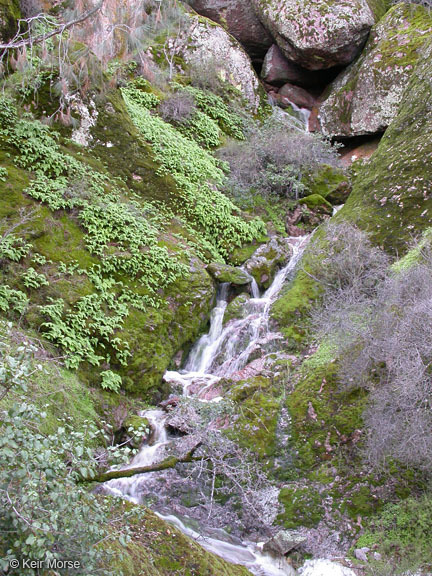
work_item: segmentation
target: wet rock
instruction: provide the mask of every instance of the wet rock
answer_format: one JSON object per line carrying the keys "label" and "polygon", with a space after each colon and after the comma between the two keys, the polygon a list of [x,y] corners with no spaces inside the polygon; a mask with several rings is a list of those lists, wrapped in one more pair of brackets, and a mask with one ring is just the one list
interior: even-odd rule
{"label": "wet rock", "polygon": [[219,282],[223,283],[227,282],[233,285],[238,286],[245,286],[251,283],[252,279],[250,275],[240,268],[235,267],[220,263],[215,262],[208,265],[207,270],[210,275]]}
{"label": "wet rock", "polygon": [[373,28],[367,44],[360,58],[337,78],[329,88],[328,95],[320,110],[321,124],[324,134],[331,137],[351,137],[383,132],[396,115],[404,92],[419,57],[419,49],[432,33],[432,17],[424,7],[401,3],[391,9],[381,21]]}
{"label": "wet rock", "polygon": [[178,405],[180,401],[180,397],[178,396],[173,396],[162,402],[161,401],[159,405],[164,411],[169,412],[178,406]]}
{"label": "wet rock", "polygon": [[271,32],[282,52],[290,60],[310,70],[326,69],[338,65],[347,65],[357,56],[367,38],[370,29],[375,22],[375,15],[366,0],[252,0],[260,18],[264,24]]}
{"label": "wet rock", "polygon": [[200,417],[191,404],[183,403],[167,417],[165,423],[168,428],[175,432],[179,432],[183,434],[188,434],[193,431],[196,424],[200,421]]}
{"label": "wet rock", "polygon": [[283,105],[287,106],[291,103],[293,103],[300,108],[304,108],[311,109],[317,104],[316,98],[304,89],[298,86],[288,83],[286,83],[279,91],[277,95],[277,100]]}
{"label": "wet rock", "polygon": [[256,15],[249,0],[190,0],[189,4],[200,14],[226,27],[229,33],[233,36],[243,45],[250,56],[254,59],[261,59],[272,44],[273,40]]}
{"label": "wet rock", "polygon": [[250,275],[255,279],[260,288],[267,289],[272,282],[278,270],[288,262],[292,254],[292,250],[289,244],[285,239],[281,239],[274,237],[266,244],[261,246],[245,264],[245,268]]}
{"label": "wet rock", "polygon": [[302,532],[293,530],[281,530],[273,538],[264,544],[264,551],[275,553],[279,555],[284,556],[299,548],[308,540]]}
{"label": "wet rock", "polygon": [[244,318],[248,312],[245,306],[250,299],[250,294],[242,293],[233,299],[228,305],[226,309],[224,314],[223,323],[225,324],[231,320]]}
{"label": "wet rock", "polygon": [[230,376],[230,380],[236,382],[249,379],[260,375],[263,373],[265,365],[265,358],[257,358],[251,362],[241,370],[237,372]]}

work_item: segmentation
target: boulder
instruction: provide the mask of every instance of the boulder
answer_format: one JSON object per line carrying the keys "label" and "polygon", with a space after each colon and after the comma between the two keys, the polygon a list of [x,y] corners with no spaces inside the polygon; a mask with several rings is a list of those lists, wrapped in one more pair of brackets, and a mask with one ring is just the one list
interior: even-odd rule
{"label": "boulder", "polygon": [[299,200],[299,204],[307,206],[311,210],[317,213],[322,213],[326,214],[331,215],[333,211],[333,207],[325,198],[318,194],[311,194]]}
{"label": "boulder", "polygon": [[294,550],[300,547],[305,543],[307,539],[303,532],[295,530],[281,530],[272,538],[264,544],[263,550],[269,552],[275,553],[281,556],[285,556]]}
{"label": "boulder", "polygon": [[325,135],[338,138],[359,136],[383,132],[396,115],[404,92],[419,56],[419,50],[432,33],[432,17],[425,7],[402,3],[391,9],[381,21],[373,28],[367,44],[360,58],[338,77],[329,88],[328,95],[320,110],[321,127]]}
{"label": "boulder", "polygon": [[0,42],[6,42],[12,38],[16,32],[17,28],[17,20],[21,17],[19,0],[0,0]]}
{"label": "boulder", "polygon": [[238,286],[244,286],[250,284],[252,280],[251,276],[246,272],[240,268],[231,266],[224,264],[215,262],[208,265],[207,270],[212,277],[219,282],[223,283],[227,282],[233,285]]}
{"label": "boulder", "polygon": [[301,108],[312,109],[316,104],[316,99],[311,94],[301,87],[297,86],[287,83],[282,87],[277,95],[277,99],[281,105],[288,105],[293,102],[297,107]]}
{"label": "boulder", "polygon": [[432,179],[432,166],[426,159],[432,157],[432,104],[432,41],[429,37],[427,44],[420,49],[420,57],[408,83],[396,116],[387,129],[375,153],[356,170],[352,192],[344,207],[335,217],[335,221],[347,220],[353,222],[370,233],[371,240],[394,254],[401,256],[409,250],[413,233],[418,235],[430,226],[432,214],[432,197],[430,183]]}
{"label": "boulder", "polygon": [[362,48],[370,30],[376,20],[374,11],[365,0],[252,0],[258,15],[264,24],[271,32],[282,52],[290,60],[310,70],[316,70],[325,69],[340,65],[346,65],[353,61]]}
{"label": "boulder", "polygon": [[264,27],[256,15],[252,7],[250,0],[190,0],[189,4],[200,14],[226,27],[229,33],[237,39],[244,47],[252,59],[262,59],[264,55],[273,41],[269,33]]}
{"label": "boulder", "polygon": [[246,316],[247,312],[245,305],[250,299],[250,294],[242,293],[234,298],[228,305],[226,309],[224,314],[223,323],[225,324],[231,320],[236,319],[240,319]]}
{"label": "boulder", "polygon": [[235,87],[243,96],[246,102],[254,112],[258,109],[260,102],[260,84],[249,57],[238,41],[227,33],[225,29],[206,18],[189,13],[190,25],[176,40],[176,48],[178,55],[188,64],[206,68],[206,75],[214,74],[215,78],[219,78]]}
{"label": "boulder", "polygon": [[249,260],[245,264],[245,268],[250,275],[253,276],[260,288],[268,289],[278,270],[288,262],[292,253],[291,247],[286,240],[275,237],[266,244],[260,246]]}
{"label": "boulder", "polygon": [[275,86],[281,86],[286,83],[294,84],[306,88],[320,86],[327,83],[328,73],[323,71],[312,71],[305,69],[291,61],[287,60],[278,46],[274,43],[266,54],[261,72],[261,76],[264,81]]}

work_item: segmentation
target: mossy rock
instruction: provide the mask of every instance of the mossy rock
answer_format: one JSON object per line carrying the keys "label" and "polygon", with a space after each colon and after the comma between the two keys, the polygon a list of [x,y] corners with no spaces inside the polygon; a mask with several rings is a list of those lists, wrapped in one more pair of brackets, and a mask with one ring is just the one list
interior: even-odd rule
{"label": "mossy rock", "polygon": [[319,213],[332,214],[333,209],[331,204],[324,197],[319,194],[314,193],[303,198],[299,200],[299,205],[305,205],[311,210]]}
{"label": "mossy rock", "polygon": [[339,205],[345,202],[351,191],[351,186],[349,177],[345,170],[328,165],[324,165],[310,174],[306,175],[303,180],[309,195],[319,195],[324,198],[333,205]]}
{"label": "mossy rock", "polygon": [[287,529],[297,528],[302,526],[307,527],[313,527],[317,525],[324,515],[324,511],[320,494],[312,487],[303,488],[287,487],[283,487],[279,494],[279,501],[284,510],[277,516],[277,521]]}
{"label": "mossy rock", "polygon": [[261,376],[257,376],[234,384],[229,387],[228,396],[238,407],[237,415],[232,426],[227,430],[227,434],[241,446],[256,454],[260,459],[268,463],[276,456],[277,444],[277,429],[280,405],[279,393],[272,380]]}
{"label": "mossy rock", "polygon": [[223,323],[225,324],[232,320],[244,318],[246,314],[245,305],[250,299],[250,294],[243,293],[235,297],[228,305],[226,309],[224,314]]}
{"label": "mossy rock", "polygon": [[243,270],[239,268],[220,263],[215,262],[208,264],[207,269],[208,273],[216,280],[221,283],[229,283],[235,286],[245,286],[251,283],[251,278],[249,274]]}
{"label": "mossy rock", "polygon": [[357,169],[353,183],[353,191],[344,207],[335,217],[335,221],[347,220],[368,231],[372,240],[392,252],[402,255],[408,250],[413,233],[420,233],[430,226],[432,210],[432,200],[430,192],[430,183],[432,176],[431,165],[424,159],[432,157],[432,112],[430,106],[432,91],[430,80],[432,73],[432,43],[429,39],[428,46],[421,50],[421,56],[405,92],[397,115],[390,125],[382,139],[377,150],[368,162],[363,164]]}
{"label": "mossy rock", "polygon": [[250,576],[250,572],[244,567],[231,564],[219,557],[208,552],[194,541],[183,534],[175,527],[165,522],[152,512],[142,507],[137,507],[126,501],[114,500],[111,504],[111,514],[117,518],[125,518],[130,532],[130,540],[124,548],[114,539],[112,545],[116,554],[108,569],[128,576]]}
{"label": "mossy rock", "polygon": [[287,339],[287,343],[289,348],[296,351],[306,339],[309,322],[309,316],[313,303],[319,296],[321,290],[316,281],[307,274],[307,254],[303,256],[304,262],[304,270],[299,270],[292,281],[283,289],[271,309],[271,316],[277,323],[279,328]]}
{"label": "mossy rock", "polygon": [[5,42],[13,37],[17,30],[17,22],[19,18],[21,18],[20,4],[19,0],[0,0],[0,42]]}
{"label": "mossy rock", "polygon": [[284,239],[277,237],[273,237],[268,243],[260,246],[249,260],[245,264],[245,268],[250,275],[254,278],[260,288],[268,289],[275,277],[278,270],[288,263],[292,254],[292,250],[290,244]]}
{"label": "mossy rock", "polygon": [[340,388],[337,376],[337,366],[332,348],[322,344],[319,350],[302,365],[296,377],[297,382],[293,391],[287,398],[287,406],[292,419],[292,435],[297,453],[296,465],[303,470],[307,470],[321,462],[333,459],[344,446],[357,441],[356,431],[363,427],[362,414],[366,405],[367,395],[364,390],[345,390]]}
{"label": "mossy rock", "polygon": [[321,125],[325,135],[338,138],[359,136],[383,132],[395,117],[409,81],[413,74],[422,49],[432,32],[432,16],[426,7],[402,2],[393,7],[372,30],[368,42],[359,59],[336,79],[327,90],[327,98],[320,109]]}

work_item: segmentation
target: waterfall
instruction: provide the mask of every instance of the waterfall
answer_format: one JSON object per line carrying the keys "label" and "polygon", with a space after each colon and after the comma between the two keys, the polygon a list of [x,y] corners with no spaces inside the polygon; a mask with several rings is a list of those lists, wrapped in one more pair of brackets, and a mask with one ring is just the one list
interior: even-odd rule
{"label": "waterfall", "polygon": [[[307,245],[309,237],[288,238],[292,251],[292,256],[288,264],[277,273],[271,285],[262,296],[255,281],[251,284],[252,298],[244,303],[241,318],[222,324],[228,302],[229,284],[221,284],[217,294],[216,304],[211,314],[209,331],[198,340],[192,348],[183,370],[166,372],[164,378],[167,382],[181,386],[184,396],[193,396],[204,402],[221,400],[211,389],[223,378],[228,378],[243,369],[248,363],[253,352],[260,348],[264,355],[268,346],[281,335],[270,331],[270,310],[290,274],[294,271]],[[275,558],[262,552],[262,545],[250,542],[230,543],[228,533],[225,540],[204,536],[189,527],[174,514],[164,515],[157,513],[160,518],[174,525],[209,551],[232,563],[245,565],[254,576],[295,576],[295,571],[284,558]],[[167,415],[164,410],[146,410],[140,414],[148,419],[153,431],[151,442],[143,446],[140,451],[125,468],[131,468],[153,464],[167,456],[166,450],[175,439],[170,438],[165,426]],[[103,484],[106,492],[139,503],[142,498],[143,487],[156,472],[113,480]],[[323,564],[304,564],[305,576],[355,576],[354,572],[337,564],[325,560]]]}

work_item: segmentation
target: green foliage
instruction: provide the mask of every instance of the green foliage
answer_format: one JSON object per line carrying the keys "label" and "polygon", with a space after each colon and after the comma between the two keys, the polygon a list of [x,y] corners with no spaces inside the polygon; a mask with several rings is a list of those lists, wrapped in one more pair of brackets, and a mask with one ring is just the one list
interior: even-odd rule
{"label": "green foliage", "polygon": [[[80,574],[88,576],[102,573],[108,576],[111,572],[102,568],[112,556],[107,545],[110,536],[110,531],[107,508],[77,482],[83,477],[93,477],[98,464],[89,445],[99,441],[102,432],[89,422],[83,431],[78,432],[66,421],[51,434],[45,435],[40,432],[41,423],[47,415],[22,399],[14,401],[0,415],[0,531],[3,535],[0,544],[0,567],[7,572],[11,559],[24,557],[42,561],[76,559],[82,564],[77,571],[65,570],[66,574]],[[28,382],[35,370],[32,359],[36,347],[25,343],[14,350],[10,348],[4,340],[0,338],[0,397],[12,389],[21,394],[26,391]],[[33,574],[33,570],[23,568],[19,571],[23,576]],[[107,542],[104,546],[99,546],[102,541]]]}
{"label": "green foliage", "polygon": [[21,315],[25,312],[29,304],[29,300],[27,296],[22,292],[18,290],[13,289],[7,285],[0,285],[0,309],[4,312],[13,311]]}
{"label": "green foliage", "polygon": [[33,267],[29,267],[25,272],[22,277],[23,283],[27,288],[31,288],[36,289],[40,287],[50,285],[45,275],[38,273]]}
{"label": "green foliage", "polygon": [[[127,343],[114,336],[116,330],[121,326],[124,319],[129,313],[128,307],[125,303],[118,300],[113,292],[105,291],[101,293],[85,296],[76,303],[72,311],[64,314],[64,301],[60,299],[49,304],[41,307],[41,313],[47,316],[49,320],[42,325],[46,332],[46,337],[59,345],[66,351],[65,365],[69,368],[76,369],[82,361],[86,361],[95,366],[99,365],[101,361],[111,362],[111,355],[105,348],[110,349],[119,363],[124,365],[128,356],[130,355]],[[97,352],[98,348],[104,352]]]}
{"label": "green foliage", "polygon": [[110,370],[108,370],[101,373],[101,387],[105,390],[109,390],[117,393],[120,390],[122,382],[121,377]]}
{"label": "green foliage", "polygon": [[8,172],[6,168],[4,167],[0,167],[0,181],[5,182],[7,178],[8,174]]}
{"label": "green foliage", "polygon": [[121,90],[130,116],[146,141],[150,143],[158,161],[161,165],[159,172],[163,174],[170,174],[176,182],[183,201],[179,208],[185,219],[189,221],[202,232],[204,238],[212,247],[215,258],[228,255],[228,246],[238,245],[251,240],[264,231],[263,223],[259,221],[245,222],[236,214],[237,208],[214,187],[223,185],[224,175],[217,160],[194,142],[186,138],[172,126],[150,113],[148,109],[140,104],[140,90],[129,86]]}
{"label": "green foliage", "polygon": [[205,114],[210,118],[217,122],[222,131],[228,135],[239,140],[244,140],[244,121],[239,115],[229,109],[227,105],[221,97],[209,91],[189,86],[188,86],[182,89],[187,93],[193,96],[196,106]]}
{"label": "green foliage", "polygon": [[17,235],[9,234],[0,239],[0,260],[7,259],[16,262],[18,262],[27,255],[31,247],[31,245],[23,241],[23,239],[16,236]]}
{"label": "green foliage", "polygon": [[387,504],[379,515],[371,519],[365,532],[356,543],[356,547],[368,546],[378,551],[383,557],[382,564],[392,567],[395,573],[399,573],[397,569],[401,562],[406,569],[415,570],[430,568],[432,561],[432,553],[430,545],[430,535],[432,531],[432,498],[429,492],[418,498],[410,497],[400,502]]}

